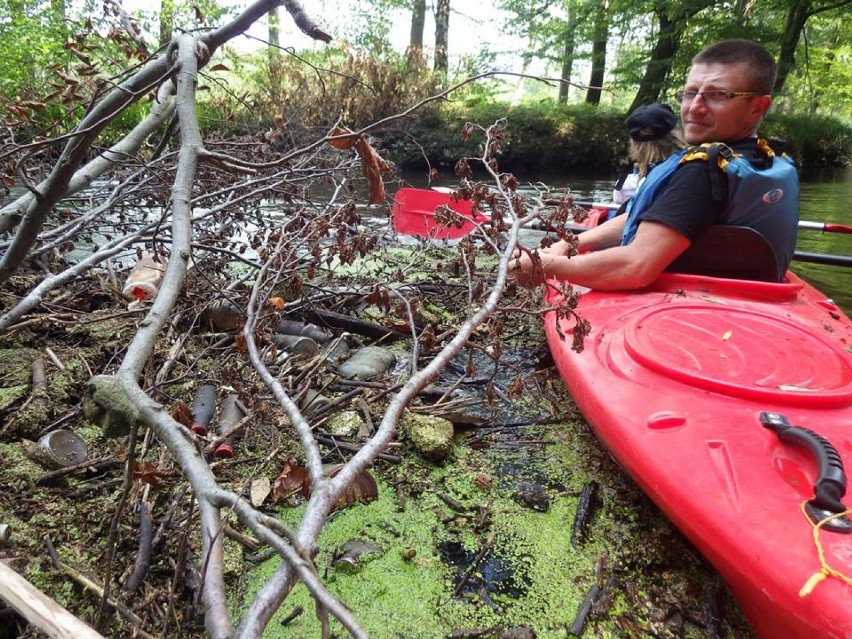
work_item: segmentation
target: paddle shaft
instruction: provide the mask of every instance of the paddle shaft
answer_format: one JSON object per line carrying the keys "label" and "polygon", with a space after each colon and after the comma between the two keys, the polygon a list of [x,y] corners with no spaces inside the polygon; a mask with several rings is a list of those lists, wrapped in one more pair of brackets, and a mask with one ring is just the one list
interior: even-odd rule
{"label": "paddle shaft", "polygon": [[[852,226],[836,223],[812,221],[808,220],[800,220],[798,223],[798,228],[804,230],[815,230],[825,232],[847,234],[852,234]],[[593,208],[609,210],[618,210],[622,204],[574,200],[573,204],[587,208]],[[453,190],[445,187],[432,187],[432,189],[441,193],[448,194]],[[559,200],[548,200],[547,203],[555,203]]]}
{"label": "paddle shaft", "polygon": [[847,256],[831,254],[825,254],[799,251],[795,251],[793,257],[794,261],[827,265],[836,266],[852,267],[852,256]]}
{"label": "paddle shaft", "polygon": [[[847,234],[852,234],[852,226],[842,224],[804,220],[798,221],[798,228],[804,230],[815,230],[823,232]],[[597,208],[611,210],[617,210],[621,205],[613,203],[607,203],[588,201],[574,201],[574,204],[588,208]]]}
{"label": "paddle shaft", "polygon": [[798,222],[798,228],[808,230],[816,230],[824,232],[828,232],[846,234],[852,234],[852,226],[834,223],[827,223],[802,220]]}

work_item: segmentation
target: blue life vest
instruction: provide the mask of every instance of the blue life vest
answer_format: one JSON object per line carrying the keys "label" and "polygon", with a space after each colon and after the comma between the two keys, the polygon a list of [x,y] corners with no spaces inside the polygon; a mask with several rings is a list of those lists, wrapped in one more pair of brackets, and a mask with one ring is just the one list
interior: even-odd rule
{"label": "blue life vest", "polygon": [[[723,143],[711,143],[688,148],[675,154],[656,167],[627,205],[628,218],[622,236],[622,246],[633,242],[640,220],[640,214],[647,209],[666,185],[680,164],[696,160],[706,161],[710,164],[711,184],[715,200],[720,191],[716,176],[726,175],[728,197],[722,223],[726,225],[747,226],[760,232],[772,247],[778,267],[778,281],[782,279],[793,256],[797,237],[799,184],[795,163],[785,155],[776,155],[767,142],[761,139],[756,142],[765,155],[765,167],[757,167]],[[714,165],[722,169],[723,173],[714,170]]]}
{"label": "blue life vest", "polygon": [[621,245],[630,244],[634,239],[640,221],[639,214],[645,211],[656,199],[659,194],[666,186],[685,155],[688,149],[684,149],[675,153],[654,168],[646,177],[633,196],[628,201],[625,211],[627,218],[622,236]]}

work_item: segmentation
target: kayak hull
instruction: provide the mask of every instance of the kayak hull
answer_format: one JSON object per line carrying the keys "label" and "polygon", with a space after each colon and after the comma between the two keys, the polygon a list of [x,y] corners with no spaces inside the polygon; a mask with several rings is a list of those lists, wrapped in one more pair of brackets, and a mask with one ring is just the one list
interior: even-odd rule
{"label": "kayak hull", "polygon": [[[768,639],[852,638],[852,586],[836,576],[825,578],[804,596],[799,591],[821,567],[812,524],[803,513],[802,504],[813,497],[818,465],[805,449],[785,443],[759,423],[762,412],[781,413],[794,424],[816,432],[833,444],[848,470],[852,465],[852,323],[830,300],[792,273],[780,284],[666,273],[647,290],[619,293],[588,291],[581,295],[577,313],[593,327],[581,354],[570,350],[572,321],[550,312],[544,317],[547,337],[561,377],[596,434],[630,476],[714,566],[727,582],[758,637]],[[829,567],[852,577],[852,535],[822,530],[818,535]],[[561,298],[551,293],[549,301],[555,304]]]}

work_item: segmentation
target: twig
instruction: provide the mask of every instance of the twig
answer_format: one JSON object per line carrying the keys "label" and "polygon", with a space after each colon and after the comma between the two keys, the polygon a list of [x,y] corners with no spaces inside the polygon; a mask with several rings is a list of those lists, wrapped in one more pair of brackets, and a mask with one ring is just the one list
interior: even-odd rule
{"label": "twig", "polygon": [[161,635],[165,637],[169,636],[168,628],[174,609],[174,604],[178,599],[177,594],[182,578],[183,573],[186,568],[186,560],[188,537],[194,509],[195,499],[191,495],[189,507],[186,517],[186,524],[181,532],[179,542],[176,562],[168,599],[168,609],[165,615]]}
{"label": "twig", "polygon": [[33,393],[46,391],[47,386],[45,364],[43,357],[38,357],[31,363],[32,389]]}
{"label": "twig", "polygon": [[35,480],[38,486],[48,485],[59,479],[77,472],[77,471],[89,468],[100,470],[108,469],[122,465],[123,463],[111,457],[102,457],[71,466],[65,467],[45,473]]}
{"label": "twig", "polygon": [[103,588],[87,575],[60,560],[49,536],[45,536],[45,543],[52,562],[56,568],[78,583],[85,589],[97,596],[102,601],[106,601],[108,605],[114,608],[129,622],[133,625],[137,634],[147,639],[155,638],[141,629],[143,621],[129,608],[112,597],[105,594]]}
{"label": "twig", "polygon": [[466,507],[458,501],[443,493],[437,493],[437,496],[449,507],[456,512],[463,512],[468,511]]}
{"label": "twig", "polygon": [[228,525],[224,525],[223,528],[224,533],[227,537],[236,541],[243,545],[247,549],[252,552],[257,552],[261,546],[261,542],[253,537],[240,532]]}
{"label": "twig", "polygon": [[[316,439],[319,443],[351,452],[359,452],[364,447],[361,445],[348,443],[339,441],[332,437],[326,437],[317,435]],[[379,453],[377,457],[386,461],[394,463],[401,463],[401,457],[396,456],[385,453]]]}
{"label": "twig", "polygon": [[595,583],[589,590],[585,596],[571,625],[566,632],[570,636],[580,637],[582,634],[594,604],[599,598],[602,592],[601,579],[602,566],[604,562],[603,557],[596,562],[595,571]]}
{"label": "twig", "polygon": [[4,563],[0,561],[0,597],[29,622],[52,637],[74,637],[78,639],[105,639],[98,633],[42,592]]}
{"label": "twig", "polygon": [[150,504],[144,500],[140,500],[139,509],[140,516],[139,533],[139,544],[136,561],[133,571],[121,588],[126,592],[135,592],[141,584],[150,566],[152,550],[152,530],[151,511]]}
{"label": "twig", "polygon": [[303,606],[296,606],[286,617],[281,620],[281,625],[284,626],[288,625],[290,622],[294,620],[304,612]]}
{"label": "twig", "polygon": [[584,538],[588,523],[593,515],[597,501],[596,495],[597,495],[598,484],[594,481],[590,481],[584,485],[579,497],[575,513],[570,542],[572,546],[576,546]]}
{"label": "twig", "polygon": [[165,538],[165,534],[174,516],[175,511],[186,494],[189,486],[186,484],[182,486],[173,499],[166,513],[162,519],[152,542],[152,549],[156,552]]}
{"label": "twig", "polygon": [[104,563],[104,583],[100,605],[97,612],[95,626],[99,629],[103,628],[106,617],[107,602],[110,597],[110,591],[112,580],[112,566],[117,544],[119,522],[125,510],[133,482],[133,467],[135,460],[135,452],[138,427],[135,423],[131,429],[124,478],[124,484],[122,493],[112,519],[107,540],[107,551]]}
{"label": "twig", "polygon": [[455,588],[452,594],[452,597],[458,597],[464,587],[471,576],[476,570],[478,566],[492,545],[496,537],[496,531],[492,531],[472,562],[468,567],[460,581]]}
{"label": "twig", "polygon": [[704,609],[705,625],[710,639],[721,639],[723,636],[720,597],[721,590],[719,581],[716,579],[712,579],[706,583],[704,591]]}
{"label": "twig", "polygon": [[51,348],[45,346],[45,352],[48,356],[53,364],[58,368],[63,371],[67,370],[64,365],[58,358]]}

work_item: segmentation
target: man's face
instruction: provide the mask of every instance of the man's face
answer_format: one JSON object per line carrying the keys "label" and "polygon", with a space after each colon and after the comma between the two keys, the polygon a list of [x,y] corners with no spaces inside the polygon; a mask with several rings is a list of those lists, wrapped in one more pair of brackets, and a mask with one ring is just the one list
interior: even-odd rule
{"label": "man's face", "polygon": [[[707,142],[728,142],[754,135],[760,119],[771,103],[771,97],[767,95],[739,96],[728,99],[706,99],[702,94],[691,100],[681,100],[681,117],[686,141],[692,145]],[[718,91],[733,93],[749,93],[755,91],[746,63],[726,64],[713,63],[709,64],[697,63],[691,67],[684,89],[697,92]]]}

